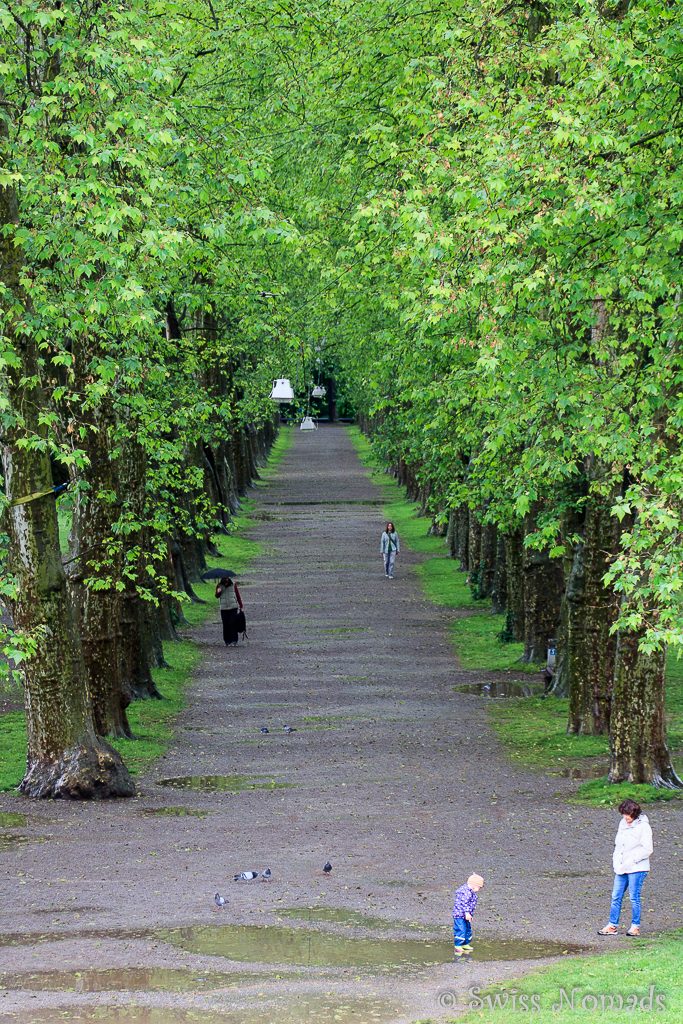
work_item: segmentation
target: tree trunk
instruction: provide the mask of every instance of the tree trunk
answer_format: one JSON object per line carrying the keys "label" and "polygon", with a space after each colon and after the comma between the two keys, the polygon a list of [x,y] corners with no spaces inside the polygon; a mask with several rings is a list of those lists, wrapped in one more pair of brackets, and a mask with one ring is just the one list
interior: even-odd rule
{"label": "tree trunk", "polygon": [[587,501],[584,538],[576,547],[574,562],[567,586],[566,661],[568,686],[570,699],[568,732],[575,734],[606,734],[609,730],[610,704],[616,652],[616,637],[609,632],[618,615],[618,604],[613,591],[602,584],[613,553],[617,551],[619,532],[617,520],[610,514],[611,501],[593,495]]}
{"label": "tree trunk", "polygon": [[564,587],[562,567],[559,561],[551,559],[546,552],[526,548],[524,552],[523,565],[524,587],[524,651],[523,660],[529,663],[546,663],[548,638],[556,638],[560,617],[560,609]]}
{"label": "tree trunk", "polygon": [[223,480],[219,474],[214,451],[209,445],[202,445],[204,472],[204,489],[216,508],[220,530],[227,532],[230,515],[230,509],[226,494],[223,487]]}
{"label": "tree trunk", "polygon": [[470,511],[469,520],[468,545],[468,557],[467,570],[469,577],[469,583],[473,590],[476,588],[481,546],[481,524],[473,512]]}
{"label": "tree trunk", "polygon": [[568,621],[569,615],[567,593],[573,585],[572,574],[576,544],[576,537],[585,531],[585,501],[588,491],[588,481],[582,476],[574,485],[567,499],[567,509],[562,517],[561,534],[565,541],[565,553],[563,557],[563,573],[567,582],[561,605],[557,637],[556,661],[550,691],[554,696],[569,697],[569,661],[567,649]]}
{"label": "tree trunk", "polygon": [[506,559],[507,596],[507,621],[506,632],[510,639],[516,642],[522,642],[524,638],[524,632],[525,612],[524,607],[523,532],[519,529],[505,535]]}
{"label": "tree trunk", "polygon": [[682,788],[683,784],[674,771],[665,737],[664,704],[665,651],[647,654],[639,651],[638,646],[643,634],[621,631],[618,635],[616,650],[616,664],[610,723],[610,762],[609,781],[614,782],[644,783],[667,788]]}
{"label": "tree trunk", "polygon": [[[128,536],[128,545],[131,550],[139,552],[135,562],[127,566],[131,578],[126,591],[121,596],[121,622],[123,638],[120,655],[120,662],[123,684],[136,699],[161,697],[151,676],[154,650],[154,642],[148,616],[152,614],[154,605],[139,595],[152,590],[152,584],[145,568],[150,549],[150,538],[148,528],[141,526]],[[126,511],[136,524],[144,524],[149,515],[147,489],[147,462],[145,452],[132,435],[125,443],[120,461],[121,493],[125,495]]]}
{"label": "tree trunk", "polygon": [[492,610],[493,614],[500,614],[504,613],[506,609],[507,591],[507,579],[505,538],[499,532],[497,534],[494,570],[491,590]]}
{"label": "tree trunk", "polygon": [[[567,593],[572,583],[571,567],[567,577],[567,583],[560,610],[560,621],[558,626],[555,668],[550,685],[549,692],[558,697],[569,697],[569,662],[567,650],[568,615],[568,604]],[[573,559],[571,563],[573,568]]]}
{"label": "tree trunk", "polygon": [[124,641],[121,647],[121,657],[120,662],[122,676],[134,699],[162,698],[153,680],[151,670],[152,664],[153,644],[147,614],[147,603],[140,598],[136,591],[128,591],[123,596],[121,617]]}
{"label": "tree trunk", "polygon": [[236,489],[239,496],[244,498],[249,481],[248,468],[246,460],[246,447],[242,431],[236,430],[231,437],[231,446],[233,454],[235,478]]}
{"label": "tree trunk", "polygon": [[[37,640],[37,653],[23,663],[28,741],[27,770],[19,789],[28,796],[85,799],[135,795],[134,785],[119,754],[95,735],[80,638],[77,632],[61,559],[56,507],[52,492],[52,474],[42,413],[50,404],[39,383],[42,378],[41,360],[34,339],[14,330],[17,307],[24,310],[28,304],[20,285],[21,249],[13,244],[12,229],[19,221],[17,196],[12,188],[0,188],[0,237],[0,262],[3,267],[3,296],[0,302],[12,311],[4,318],[3,334],[10,339],[20,364],[7,372],[3,390],[6,403],[2,441],[2,464],[6,495],[10,506],[7,518],[11,566],[18,579],[18,592],[12,607],[14,626]],[[0,120],[0,143],[7,138],[7,120]],[[25,440],[40,440],[40,447],[25,446]]]}
{"label": "tree trunk", "polygon": [[489,524],[483,524],[481,531],[479,562],[477,577],[477,589],[476,598],[485,599],[490,597],[493,589],[496,559],[497,537],[497,531],[495,525]]}
{"label": "tree trunk", "polygon": [[457,519],[456,536],[456,556],[460,563],[461,570],[467,573],[469,561],[469,529],[470,511],[467,506],[462,505],[456,512]]}
{"label": "tree trunk", "polygon": [[[119,649],[121,641],[121,596],[115,585],[121,581],[122,552],[115,550],[109,555],[114,537],[113,526],[121,511],[120,502],[113,497],[119,492],[117,475],[111,457],[114,414],[110,396],[103,396],[97,408],[88,412],[89,430],[81,442],[88,454],[88,467],[85,474],[89,490],[80,493],[74,511],[72,531],[80,554],[72,584],[80,614],[78,619],[96,732],[101,736],[131,736],[125,710],[131,701],[131,693],[121,678]],[[111,584],[105,589],[93,589],[82,582],[92,574],[111,578]],[[76,373],[83,374],[90,360],[80,358],[86,354],[76,351]]]}

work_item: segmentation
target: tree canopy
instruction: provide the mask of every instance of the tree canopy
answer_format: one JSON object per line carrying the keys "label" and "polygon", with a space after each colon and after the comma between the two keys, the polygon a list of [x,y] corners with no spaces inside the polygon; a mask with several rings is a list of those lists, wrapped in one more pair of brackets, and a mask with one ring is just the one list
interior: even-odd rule
{"label": "tree canopy", "polygon": [[[535,0],[524,4],[485,0],[328,0],[53,2],[0,2],[0,183],[1,231],[0,351],[5,519],[0,586],[14,618],[0,628],[5,653],[30,676],[39,650],[56,629],[81,637],[86,667],[97,626],[135,603],[142,620],[192,583],[194,557],[228,521],[254,453],[272,427],[271,379],[288,375],[306,395],[314,379],[332,381],[339,407],[359,413],[388,463],[408,465],[438,526],[466,508],[476,522],[564,567],[564,580],[585,578],[585,552],[595,547],[591,583],[604,598],[605,645],[618,636],[609,677],[639,679],[645,718],[662,710],[651,666],[683,641],[681,491],[681,151],[681,9],[667,0]],[[70,482],[74,521],[68,553],[61,551],[52,487]],[[58,684],[74,696],[85,685],[80,671]],[[644,774],[674,782],[662,758]],[[89,730],[87,700],[80,700],[78,736]],[[619,713],[619,684],[603,698]],[[93,736],[114,728],[96,714]]]}

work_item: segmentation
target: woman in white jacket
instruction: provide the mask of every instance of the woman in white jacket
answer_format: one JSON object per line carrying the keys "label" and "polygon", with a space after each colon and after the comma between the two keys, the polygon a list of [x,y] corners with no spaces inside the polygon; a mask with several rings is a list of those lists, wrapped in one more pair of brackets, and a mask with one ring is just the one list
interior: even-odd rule
{"label": "woman in white jacket", "polygon": [[640,936],[641,902],[640,896],[643,883],[650,869],[650,856],[653,851],[652,831],[647,816],[642,813],[640,805],[628,798],[620,804],[618,809],[622,817],[615,841],[613,864],[615,875],[609,923],[597,933],[604,936],[617,934],[623,896],[628,888],[632,912],[632,923],[626,934],[630,937]]}

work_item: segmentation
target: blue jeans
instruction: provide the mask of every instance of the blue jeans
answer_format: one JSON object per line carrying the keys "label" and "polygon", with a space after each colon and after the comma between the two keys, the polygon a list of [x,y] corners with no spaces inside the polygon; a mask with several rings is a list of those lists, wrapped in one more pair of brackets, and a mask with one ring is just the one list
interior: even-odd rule
{"label": "blue jeans", "polygon": [[394,565],[396,554],[395,550],[393,550],[384,554],[385,570],[386,575],[393,576]]}
{"label": "blue jeans", "polygon": [[611,903],[609,923],[616,926],[619,922],[623,897],[627,888],[628,888],[632,912],[632,924],[640,926],[641,917],[641,889],[648,872],[642,871],[624,874],[615,874]]}
{"label": "blue jeans", "polygon": [[472,936],[472,928],[471,923],[464,918],[453,918],[453,926],[454,946],[457,948],[470,943]]}

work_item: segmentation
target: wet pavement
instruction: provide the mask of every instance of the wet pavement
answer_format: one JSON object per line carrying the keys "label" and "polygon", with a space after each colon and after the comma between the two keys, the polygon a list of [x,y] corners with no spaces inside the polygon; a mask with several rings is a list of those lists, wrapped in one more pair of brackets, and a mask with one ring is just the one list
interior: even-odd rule
{"label": "wet pavement", "polygon": [[[255,487],[257,525],[252,532],[265,551],[240,581],[249,620],[249,641],[232,650],[222,646],[218,614],[195,634],[204,654],[173,744],[143,780],[135,800],[90,805],[30,802],[8,793],[0,797],[0,812],[26,815],[0,823],[0,914],[0,974],[8,980],[0,997],[0,1021],[118,1024],[346,1022],[389,1024],[444,1016],[472,986],[511,977],[543,958],[597,943],[595,928],[604,923],[611,883],[611,850],[619,816],[609,810],[568,806],[562,798],[575,787],[571,780],[524,772],[507,761],[487,725],[487,699],[455,690],[483,679],[459,668],[448,638],[449,613],[424,601],[414,569],[421,557],[402,549],[394,581],[385,580],[379,555],[383,495],[360,465],[342,427],[298,434],[276,475]],[[681,809],[669,806],[651,809],[657,857],[643,893],[645,932],[680,924]],[[453,890],[475,869],[486,877],[475,919],[475,951],[468,965],[450,963],[450,910]],[[274,875],[269,883],[233,883],[235,872],[269,867]],[[217,890],[228,900],[220,913],[212,901]]]}

